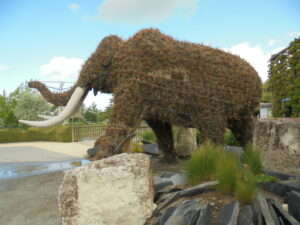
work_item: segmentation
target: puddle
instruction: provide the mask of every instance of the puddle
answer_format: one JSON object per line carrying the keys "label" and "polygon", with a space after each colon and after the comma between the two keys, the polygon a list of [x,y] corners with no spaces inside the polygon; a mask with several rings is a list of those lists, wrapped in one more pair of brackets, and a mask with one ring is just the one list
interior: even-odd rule
{"label": "puddle", "polygon": [[60,171],[70,169],[87,164],[90,161],[86,159],[79,159],[75,160],[58,162],[35,162],[13,163],[1,163],[0,166],[0,180],[15,178],[41,174],[52,172]]}
{"label": "puddle", "polygon": [[159,176],[160,175],[163,173],[168,172],[180,173],[184,173],[184,165],[186,161],[187,160],[181,159],[177,159],[177,163],[171,163],[173,164],[167,163],[165,162],[156,157],[151,157],[152,167],[152,171],[153,175]]}
{"label": "puddle", "polygon": [[[70,169],[84,165],[91,161],[87,159],[75,159],[75,160],[55,162],[35,162],[13,163],[0,163],[0,180],[29,176],[42,174],[51,172],[55,172]],[[183,167],[185,160],[178,160],[178,163],[173,164],[169,164],[162,161],[155,157],[150,157],[152,162],[152,169],[153,175],[159,175],[164,172],[183,172]]]}

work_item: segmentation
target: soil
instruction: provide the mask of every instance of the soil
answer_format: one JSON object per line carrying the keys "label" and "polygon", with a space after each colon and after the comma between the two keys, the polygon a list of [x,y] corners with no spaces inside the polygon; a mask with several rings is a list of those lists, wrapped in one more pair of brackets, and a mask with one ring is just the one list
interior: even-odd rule
{"label": "soil", "polygon": [[201,202],[206,203],[211,203],[213,204],[212,215],[212,224],[216,224],[217,216],[218,218],[221,208],[222,208],[226,205],[236,200],[235,198],[229,195],[225,195],[220,193],[221,192],[206,192],[208,193],[204,193],[199,196],[201,200]]}

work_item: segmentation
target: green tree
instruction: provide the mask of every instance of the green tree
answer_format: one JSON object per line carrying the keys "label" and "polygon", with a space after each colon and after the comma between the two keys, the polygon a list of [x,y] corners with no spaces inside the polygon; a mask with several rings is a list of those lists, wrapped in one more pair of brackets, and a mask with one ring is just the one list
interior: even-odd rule
{"label": "green tree", "polygon": [[51,108],[50,104],[46,102],[40,94],[36,92],[32,92],[31,90],[27,89],[26,90],[20,93],[18,97],[17,103],[15,108],[14,111],[15,116],[19,119],[32,120],[39,120],[38,115],[39,114],[47,114]]}
{"label": "green tree", "polygon": [[264,103],[271,103],[272,101],[272,94],[270,86],[270,81],[268,80],[263,83],[262,93],[261,102]]}
{"label": "green tree", "polygon": [[97,105],[93,102],[91,106],[88,107],[85,111],[83,115],[86,121],[90,122],[91,123],[97,123],[99,118],[98,119],[99,110],[97,109]]}
{"label": "green tree", "polygon": [[5,90],[1,96],[0,94],[0,127],[16,127],[18,126],[18,122],[17,119],[14,114],[14,109],[17,103],[17,96],[16,91],[11,94],[8,97],[5,92]]}
{"label": "green tree", "polygon": [[[296,117],[300,116],[300,52],[300,36],[290,43],[288,47],[277,54],[272,56],[270,62],[269,72],[270,88],[272,92],[272,98],[273,116],[278,117],[284,115]],[[285,99],[285,101],[281,100]]]}

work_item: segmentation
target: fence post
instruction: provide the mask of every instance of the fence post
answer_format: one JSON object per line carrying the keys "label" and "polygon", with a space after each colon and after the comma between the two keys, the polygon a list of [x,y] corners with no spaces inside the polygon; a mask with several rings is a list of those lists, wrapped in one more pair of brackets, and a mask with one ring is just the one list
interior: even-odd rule
{"label": "fence post", "polygon": [[75,142],[74,137],[74,126],[71,126],[72,140],[72,142]]}

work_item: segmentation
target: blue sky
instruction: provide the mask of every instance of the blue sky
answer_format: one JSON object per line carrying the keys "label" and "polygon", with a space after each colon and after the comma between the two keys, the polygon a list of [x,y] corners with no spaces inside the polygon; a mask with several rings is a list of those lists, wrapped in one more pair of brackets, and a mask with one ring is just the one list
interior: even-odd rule
{"label": "blue sky", "polygon": [[[92,0],[88,1],[84,0],[73,1],[61,0],[42,1],[38,0],[0,0],[0,91],[12,92],[19,85],[26,80],[35,79],[46,81],[75,81],[82,64],[95,49],[103,37],[115,33],[125,40],[140,29],[152,27],[160,29],[164,33],[172,36],[177,39],[210,45],[239,55],[244,58],[256,68],[263,81],[267,79],[268,60],[270,55],[287,46],[289,42],[300,35],[300,0],[251,0],[246,1],[234,0]],[[90,105],[92,101],[96,101],[98,108],[102,109],[107,105],[110,97],[109,95],[99,95],[95,98],[90,94],[85,101],[85,105]]]}

